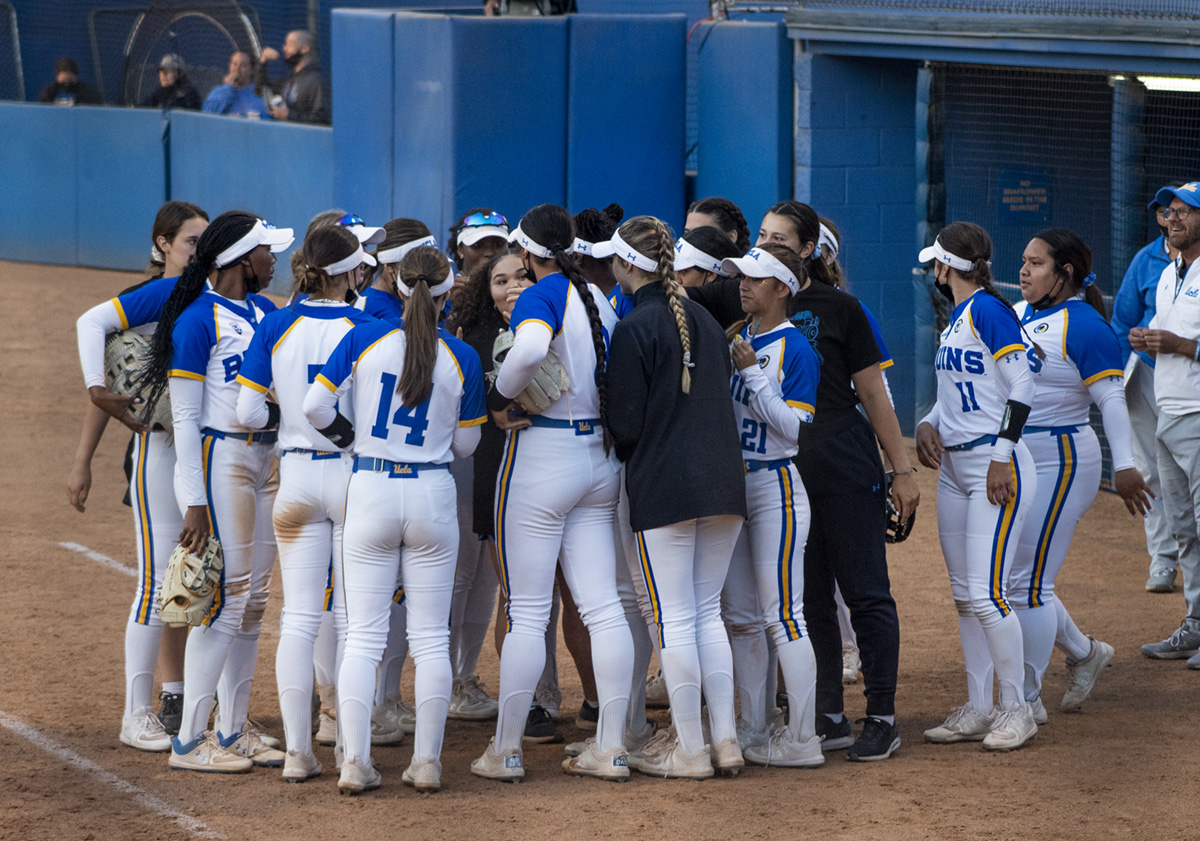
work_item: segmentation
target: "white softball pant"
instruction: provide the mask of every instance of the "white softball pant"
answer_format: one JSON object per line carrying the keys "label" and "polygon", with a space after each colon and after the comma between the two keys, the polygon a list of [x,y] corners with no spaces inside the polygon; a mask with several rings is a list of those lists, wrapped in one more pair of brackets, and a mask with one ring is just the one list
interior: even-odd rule
{"label": "white softball pant", "polygon": [[281,711],[288,748],[305,753],[311,751],[311,707],[314,649],[326,607],[330,607],[337,630],[345,628],[345,607],[341,589],[333,584],[341,579],[342,535],[346,492],[352,466],[351,456],[336,452],[289,450],[282,453],[279,464],[279,487],[273,510],[273,526],[278,546],[283,592],[283,602],[276,662],[276,673]]}
{"label": "white softball pant", "polygon": [[[241,730],[246,718],[258,649],[259,636],[276,555],[276,544],[271,514],[278,485],[277,463],[273,443],[239,440],[211,430],[202,431],[202,456],[211,526],[222,545],[224,568],[213,606],[203,625],[190,632],[185,657],[184,713],[179,739],[185,743],[199,736],[204,729],[216,695],[221,699],[218,731],[226,737]],[[176,495],[183,497],[177,469]]]}
{"label": "white softball pant", "polygon": [[1018,541],[1037,492],[1037,478],[1033,460],[1023,441],[1018,443],[1009,463],[1014,493],[1004,506],[995,505],[987,499],[987,477],[992,449],[988,446],[945,452],[942,457],[937,504],[939,536],[957,611],[968,679],[969,704],[982,712],[992,709],[992,670],[1000,684],[1001,704],[1009,706],[1021,703],[1023,663],[1021,627],[1009,601],[1009,581]]}
{"label": "white softball pant", "polygon": [[619,492],[619,466],[614,456],[605,455],[599,423],[592,421],[584,435],[571,428],[532,427],[509,432],[497,486],[496,538],[502,585],[506,597],[508,630],[501,658],[500,708],[495,746],[498,751],[519,748],[534,691],[545,664],[545,638],[553,594],[555,573],[561,553],[563,574],[590,634],[600,714],[596,740],[601,752],[622,746],[632,677],[633,644],[617,592],[613,523]]}
{"label": "white softball pant", "polygon": [[391,611],[399,576],[403,581],[409,649],[414,661],[416,724],[414,758],[438,758],[440,754],[452,683],[449,655],[449,620],[458,546],[454,480],[445,466],[413,465],[415,476],[403,477],[360,469],[351,476],[346,498],[342,574],[347,620],[346,645],[338,680],[338,715],[347,759],[366,761],[370,754],[371,715],[375,699],[376,673],[388,641]]}

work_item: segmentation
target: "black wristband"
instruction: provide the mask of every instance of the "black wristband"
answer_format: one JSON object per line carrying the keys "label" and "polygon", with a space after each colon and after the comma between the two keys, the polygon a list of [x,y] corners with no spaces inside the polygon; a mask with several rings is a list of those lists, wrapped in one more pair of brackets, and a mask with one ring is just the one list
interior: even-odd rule
{"label": "black wristband", "polygon": [[353,427],[349,420],[338,412],[333,422],[327,428],[316,430],[321,434],[325,436],[340,449],[345,449],[353,443],[355,435]]}
{"label": "black wristband", "polygon": [[266,403],[268,412],[268,419],[263,429],[277,429],[280,419],[280,408],[279,404],[268,400]]}
{"label": "black wristband", "polygon": [[504,410],[512,403],[512,399],[504,396],[493,383],[487,394],[486,401],[487,408],[491,411],[500,412]]}
{"label": "black wristband", "polygon": [[1010,399],[1006,405],[999,432],[997,436],[1015,442],[1019,441],[1025,424],[1031,411],[1031,406]]}

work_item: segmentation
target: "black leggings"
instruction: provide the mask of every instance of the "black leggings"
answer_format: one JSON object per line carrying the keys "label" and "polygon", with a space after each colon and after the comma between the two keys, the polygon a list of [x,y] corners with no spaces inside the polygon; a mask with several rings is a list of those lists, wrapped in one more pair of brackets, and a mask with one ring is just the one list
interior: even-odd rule
{"label": "black leggings", "polygon": [[861,656],[868,716],[894,715],[899,649],[899,624],[895,602],[891,595],[884,539],[886,519],[884,473],[871,427],[856,411],[837,422],[814,430],[795,460],[809,497],[813,517],[806,546],[804,615],[817,661],[817,713],[836,714],[843,711],[841,638],[834,595],[836,582],[849,609]]}

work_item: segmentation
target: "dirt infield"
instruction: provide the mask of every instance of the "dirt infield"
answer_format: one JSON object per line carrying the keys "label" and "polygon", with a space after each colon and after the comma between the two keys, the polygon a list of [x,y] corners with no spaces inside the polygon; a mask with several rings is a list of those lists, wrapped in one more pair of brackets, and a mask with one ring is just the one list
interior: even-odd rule
{"label": "dirt infield", "polygon": [[[1182,617],[1182,598],[1143,593],[1147,565],[1141,529],[1114,496],[1103,494],[1083,521],[1058,587],[1080,627],[1115,646],[1116,656],[1081,714],[1056,712],[1066,679],[1062,656],[1056,653],[1045,680],[1050,720],[1027,749],[1008,755],[984,755],[977,745],[925,746],[920,735],[963,699],[965,690],[955,617],[934,527],[935,475],[918,474],[925,500],[914,537],[889,553],[902,626],[898,722],[904,745],[889,762],[857,766],[835,752],[822,769],[795,771],[750,768],[737,779],[693,783],[635,778],[622,786],[572,778],[560,772],[561,745],[536,746],[526,751],[527,782],[516,787],[476,779],[467,767],[486,745],[492,724],[449,722],[444,755],[443,792],[419,796],[399,783],[411,746],[375,750],[385,786],[373,796],[338,798],[330,748],[317,748],[326,775],[302,786],[284,785],[274,769],[226,779],[168,771],[166,756],[140,753],[118,743],[123,691],[123,627],[134,589],[132,577],[62,543],[75,543],[131,569],[135,562],[130,510],[121,505],[124,431],[113,423],[94,461],[94,483],[85,515],[68,506],[63,486],[74,455],[85,397],[76,354],[74,320],[83,310],[131,283],[133,275],[0,263],[0,292],[12,307],[0,340],[7,363],[0,370],[0,484],[0,562],[8,581],[0,591],[0,839],[184,839],[207,836],[262,841],[302,838],[533,839],[921,839],[1028,837],[1032,839],[1192,838],[1197,824],[1195,703],[1200,673],[1140,656],[1137,645],[1166,636]],[[251,712],[281,736],[273,668],[280,597],[272,595]],[[571,662],[559,646],[565,712],[577,709],[582,697]],[[498,661],[488,639],[479,670],[493,692],[498,683]],[[861,687],[847,689],[848,714],[862,716]],[[568,741],[582,737],[571,721],[563,722]],[[406,669],[405,696],[411,698],[411,669]]]}

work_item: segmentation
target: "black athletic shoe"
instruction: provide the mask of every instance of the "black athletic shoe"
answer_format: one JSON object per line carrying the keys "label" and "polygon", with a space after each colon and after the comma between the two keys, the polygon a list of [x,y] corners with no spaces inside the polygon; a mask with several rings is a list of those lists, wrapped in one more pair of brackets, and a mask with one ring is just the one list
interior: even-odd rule
{"label": "black athletic shoe", "polygon": [[182,717],[182,707],[183,695],[179,693],[170,693],[163,691],[160,696],[160,710],[158,716],[166,732],[172,736],[177,736],[180,729]]}
{"label": "black athletic shoe", "polygon": [[593,704],[584,699],[577,715],[575,722],[577,727],[586,731],[593,732],[597,731],[599,712],[598,704]]}
{"label": "black athletic shoe", "polygon": [[822,751],[840,750],[849,748],[853,742],[852,732],[850,722],[843,716],[841,722],[835,722],[826,715],[820,713],[816,714],[816,735],[822,739]]}
{"label": "black athletic shoe", "polygon": [[558,743],[563,741],[563,737],[556,724],[545,709],[537,704],[530,709],[523,737],[523,742],[541,744]]}
{"label": "black athletic shoe", "polygon": [[848,752],[847,760],[861,762],[885,760],[900,747],[901,742],[896,726],[876,717],[868,717],[858,721],[865,724],[860,735]]}

